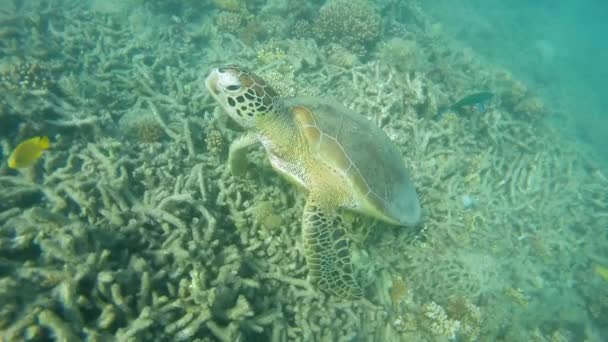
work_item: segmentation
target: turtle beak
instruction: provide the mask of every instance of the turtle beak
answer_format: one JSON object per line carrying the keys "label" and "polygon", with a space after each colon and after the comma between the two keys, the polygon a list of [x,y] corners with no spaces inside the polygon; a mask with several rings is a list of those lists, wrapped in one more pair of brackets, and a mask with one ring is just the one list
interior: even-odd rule
{"label": "turtle beak", "polygon": [[218,95],[218,89],[217,85],[219,77],[219,73],[218,68],[214,68],[209,74],[206,79],[205,82],[207,88],[211,93],[214,97]]}

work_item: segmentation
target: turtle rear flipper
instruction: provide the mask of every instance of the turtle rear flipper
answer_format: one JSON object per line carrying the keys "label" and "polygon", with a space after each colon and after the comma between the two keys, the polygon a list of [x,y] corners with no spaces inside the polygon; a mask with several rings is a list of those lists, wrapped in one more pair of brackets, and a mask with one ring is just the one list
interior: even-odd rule
{"label": "turtle rear flipper", "polygon": [[327,208],[315,201],[314,197],[309,197],[304,209],[302,227],[303,240],[306,260],[309,268],[309,273],[311,281],[316,284],[323,290],[342,299],[355,299],[363,297],[363,293],[354,276],[349,242],[345,234],[344,222],[341,217],[336,214],[336,208]]}

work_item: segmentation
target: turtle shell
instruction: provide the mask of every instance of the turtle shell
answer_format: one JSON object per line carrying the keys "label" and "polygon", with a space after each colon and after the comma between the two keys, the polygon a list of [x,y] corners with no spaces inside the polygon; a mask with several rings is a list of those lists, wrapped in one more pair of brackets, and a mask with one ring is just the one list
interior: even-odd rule
{"label": "turtle shell", "polygon": [[327,166],[346,175],[355,202],[351,209],[362,211],[390,223],[404,225],[414,225],[420,220],[420,206],[418,198],[399,150],[383,131],[371,121],[340,104],[316,98],[298,98],[287,101],[287,106],[294,116],[296,122],[306,139],[312,152]]}

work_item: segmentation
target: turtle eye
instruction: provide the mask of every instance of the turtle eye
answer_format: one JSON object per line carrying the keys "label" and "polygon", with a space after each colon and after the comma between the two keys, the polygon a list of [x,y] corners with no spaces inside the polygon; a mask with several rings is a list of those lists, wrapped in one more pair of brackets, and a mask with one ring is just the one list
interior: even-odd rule
{"label": "turtle eye", "polygon": [[229,85],[225,88],[228,90],[231,91],[236,91],[240,89],[240,86],[235,84],[231,84],[233,85]]}

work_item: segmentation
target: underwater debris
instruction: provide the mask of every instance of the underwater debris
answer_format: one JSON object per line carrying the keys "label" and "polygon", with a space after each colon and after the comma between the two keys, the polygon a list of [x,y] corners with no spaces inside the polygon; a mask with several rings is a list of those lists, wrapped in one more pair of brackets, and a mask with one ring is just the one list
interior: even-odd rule
{"label": "underwater debris", "polygon": [[24,168],[32,166],[42,155],[44,151],[50,148],[50,141],[48,137],[44,136],[40,136],[38,137],[34,137],[21,142],[14,150],[8,160],[8,166],[13,169]]}

